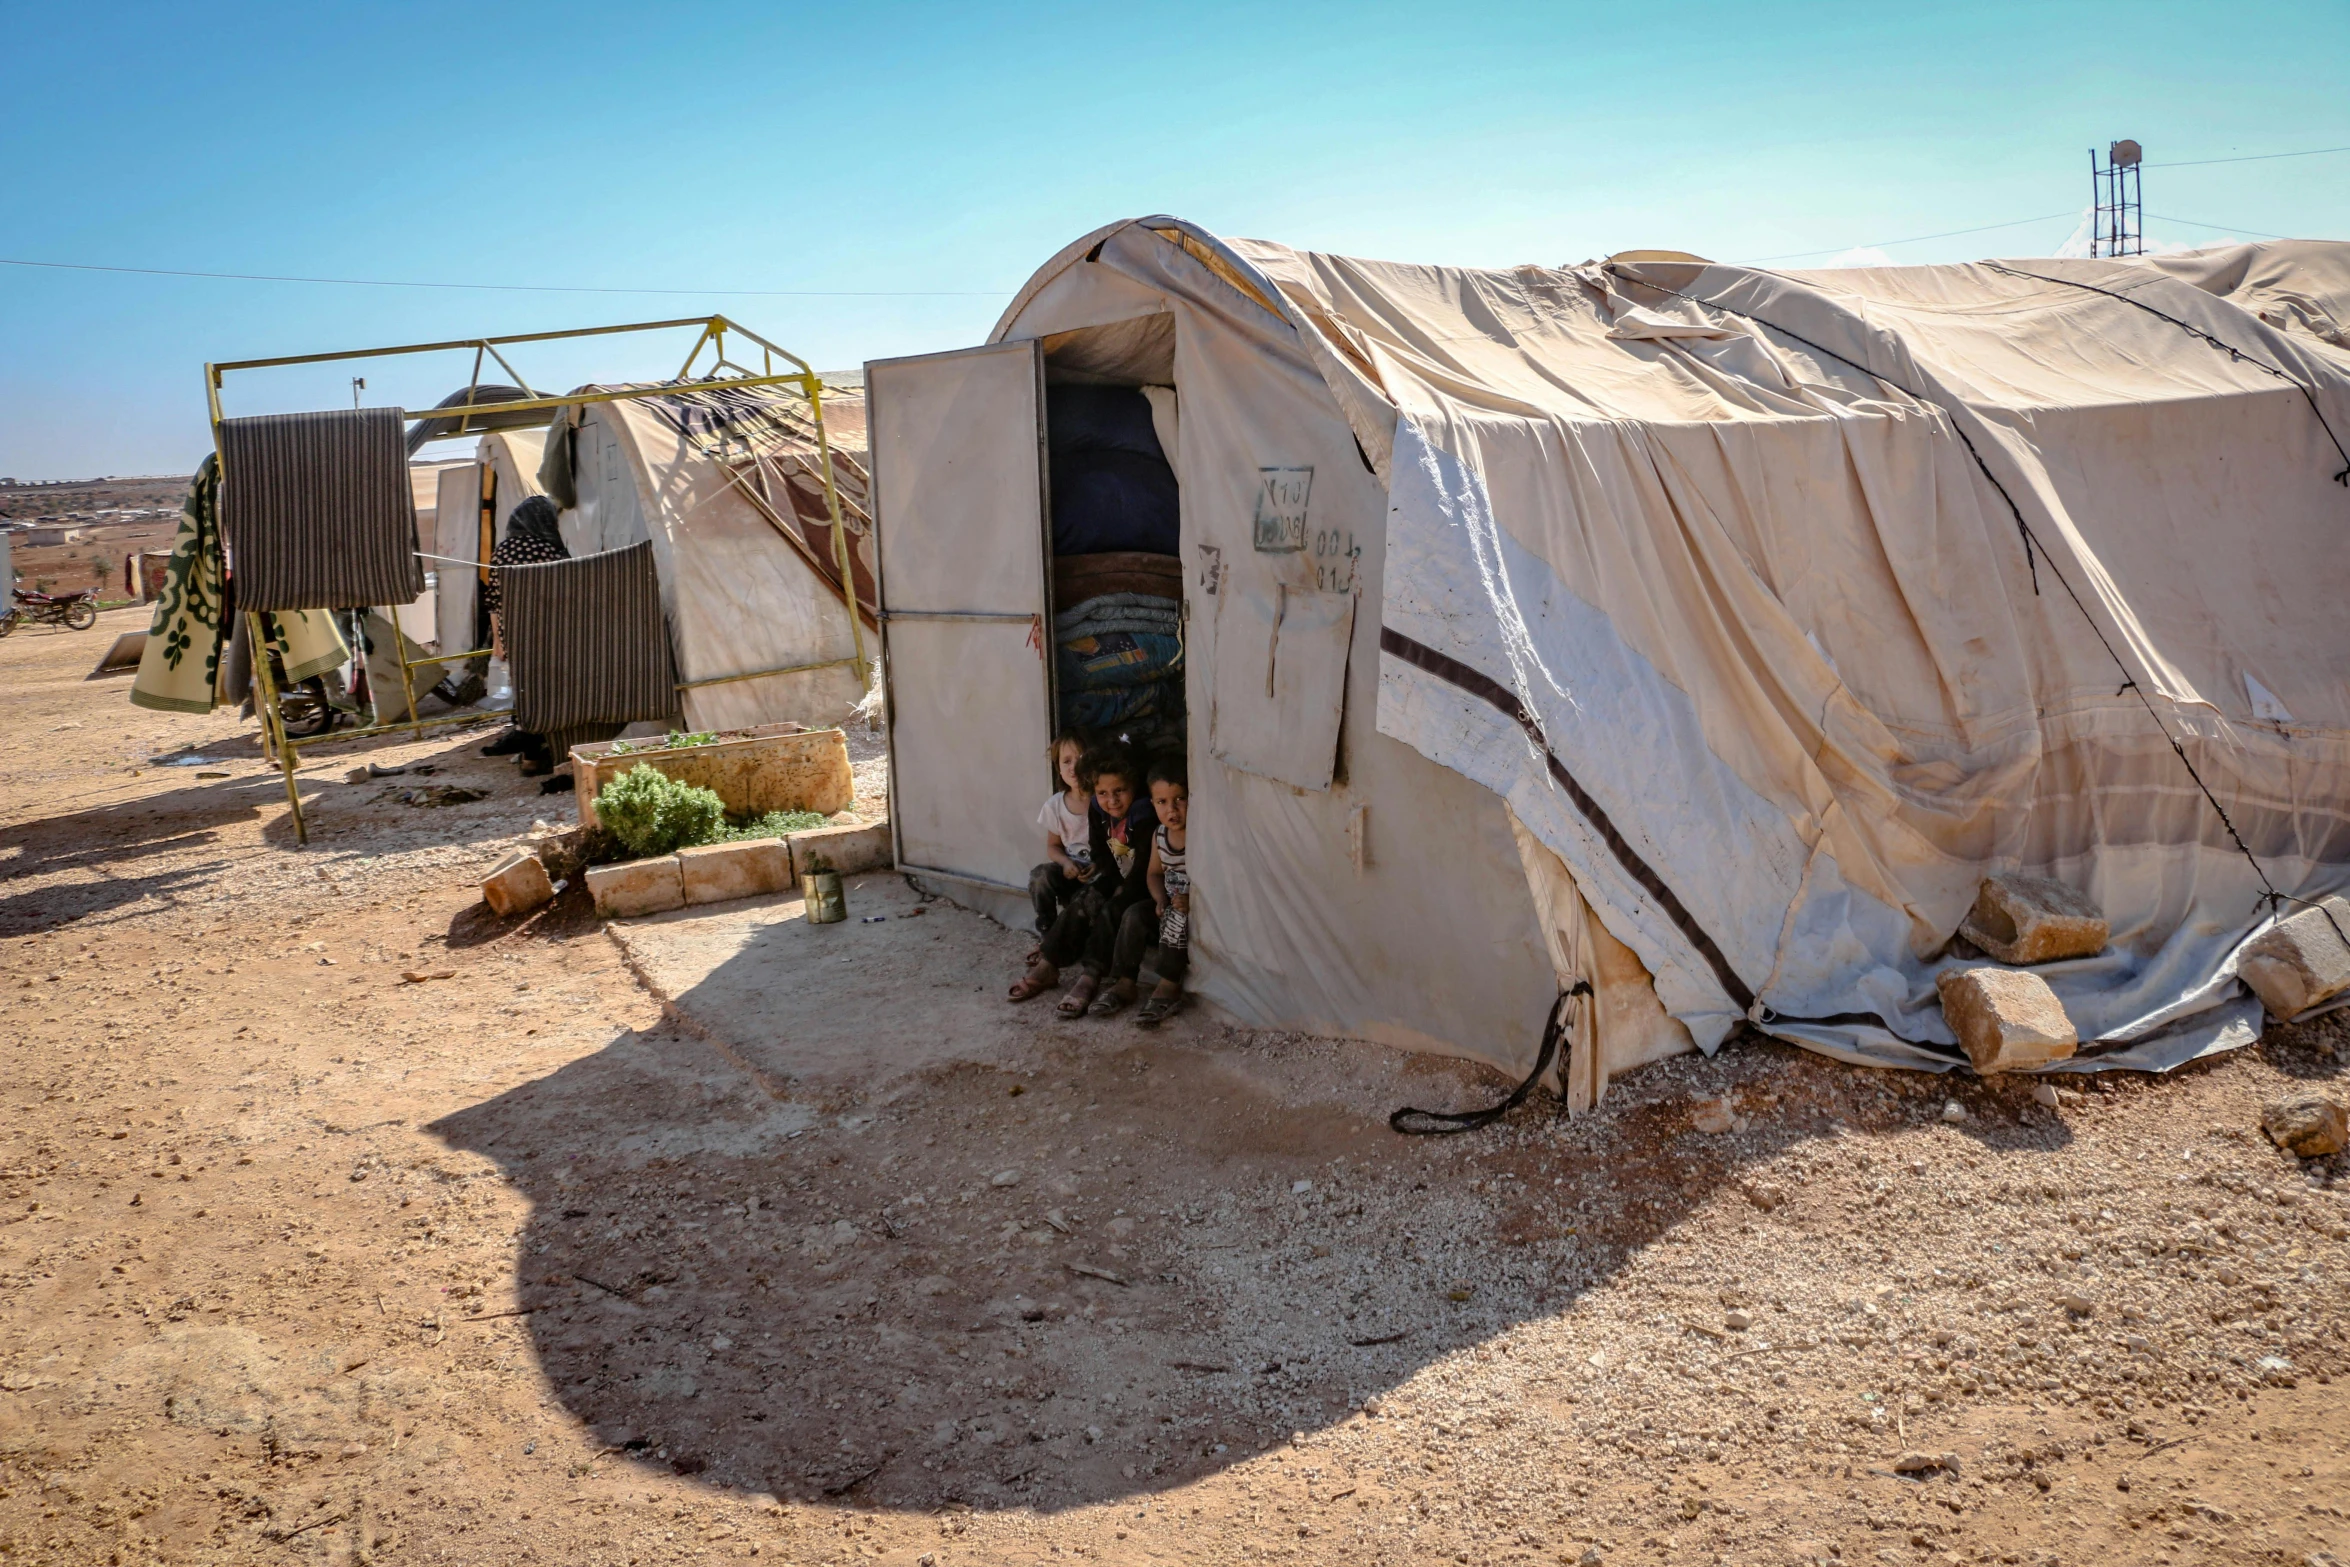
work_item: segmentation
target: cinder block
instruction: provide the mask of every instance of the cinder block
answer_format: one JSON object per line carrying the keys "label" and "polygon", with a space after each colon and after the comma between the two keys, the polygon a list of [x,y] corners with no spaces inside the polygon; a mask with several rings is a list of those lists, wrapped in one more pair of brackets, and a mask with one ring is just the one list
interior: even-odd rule
{"label": "cinder block", "polygon": [[2092,956],[2104,949],[2109,939],[2109,925],[2100,908],[2085,895],[2063,883],[2044,878],[2014,875],[1988,878],[1980,886],[1976,901],[1959,932],[1993,959],[2010,964],[2035,964],[2066,958]]}
{"label": "cinder block", "polygon": [[517,849],[508,854],[481,883],[482,897],[495,915],[505,917],[528,912],[552,901],[555,893],[544,863],[529,850]]}
{"label": "cinder block", "polygon": [[684,848],[677,853],[684,899],[688,905],[706,904],[787,891],[793,886],[792,857],[787,840],[775,838],[716,844]]}
{"label": "cinder block", "polygon": [[681,908],[685,903],[679,862],[675,856],[664,856],[589,868],[584,874],[598,914],[608,918],[627,917]]}
{"label": "cinder block", "polygon": [[1937,981],[1943,1012],[1977,1071],[1986,1075],[2034,1067],[2075,1054],[2078,1033],[2052,989],[2036,974],[1993,967],[1944,971]]}
{"label": "cinder block", "polygon": [[2346,947],[2337,928],[2350,932],[2350,900],[2330,896],[2318,907],[2306,908],[2277,924],[2246,947],[2238,963],[2238,974],[2260,998],[2269,1013],[2285,1021],[2350,990],[2350,947]]}
{"label": "cinder block", "polygon": [[826,869],[841,874],[888,868],[894,863],[890,826],[886,820],[873,823],[819,828],[793,834],[790,839],[795,877]]}

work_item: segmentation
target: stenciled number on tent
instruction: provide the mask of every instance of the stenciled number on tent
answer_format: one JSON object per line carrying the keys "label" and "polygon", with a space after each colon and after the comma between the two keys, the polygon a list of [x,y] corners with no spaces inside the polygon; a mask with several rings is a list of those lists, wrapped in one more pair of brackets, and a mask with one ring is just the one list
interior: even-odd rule
{"label": "stenciled number on tent", "polygon": [[1357,584],[1357,572],[1361,549],[1350,528],[1314,529],[1312,536],[1312,548],[1317,590],[1325,592],[1352,592]]}
{"label": "stenciled number on tent", "polygon": [[1261,467],[1253,526],[1254,549],[1266,553],[1301,553],[1306,548],[1308,503],[1314,469],[1310,467]]}

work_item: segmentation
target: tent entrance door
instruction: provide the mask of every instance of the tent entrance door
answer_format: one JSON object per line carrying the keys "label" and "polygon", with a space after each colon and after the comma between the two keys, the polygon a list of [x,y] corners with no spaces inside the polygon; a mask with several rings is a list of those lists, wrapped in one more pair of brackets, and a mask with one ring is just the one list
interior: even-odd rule
{"label": "tent entrance door", "polygon": [[890,745],[891,815],[900,870],[1021,894],[1039,850],[1036,808],[1053,787],[1048,751],[1052,711],[1042,359],[1039,343],[1027,340],[962,351],[869,363],[866,378]]}

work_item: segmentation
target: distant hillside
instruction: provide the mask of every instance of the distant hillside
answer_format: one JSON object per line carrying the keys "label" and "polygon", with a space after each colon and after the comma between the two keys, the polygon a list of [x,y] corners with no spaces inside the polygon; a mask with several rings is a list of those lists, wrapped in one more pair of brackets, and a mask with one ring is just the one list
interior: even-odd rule
{"label": "distant hillside", "polygon": [[38,483],[0,480],[0,521],[59,520],[82,526],[108,523],[114,519],[96,516],[96,512],[129,509],[144,511],[160,510],[175,517],[189,485],[189,475],[172,476],[123,476]]}
{"label": "distant hillside", "polygon": [[189,483],[189,476],[119,476],[45,483],[0,483],[0,523],[53,522],[84,532],[85,537],[74,545],[32,546],[19,539],[11,552],[18,585],[49,590],[96,588],[110,600],[123,596],[122,559],[131,552],[168,550],[177,531],[179,511]]}

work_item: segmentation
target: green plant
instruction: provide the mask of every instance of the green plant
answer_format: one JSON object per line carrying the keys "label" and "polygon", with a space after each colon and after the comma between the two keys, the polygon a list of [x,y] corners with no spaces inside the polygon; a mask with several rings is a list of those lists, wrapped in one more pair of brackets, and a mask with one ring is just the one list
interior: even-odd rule
{"label": "green plant", "polygon": [[718,841],[736,841],[784,837],[794,833],[825,825],[828,819],[821,813],[810,811],[772,811],[737,825],[725,826]]}
{"label": "green plant", "polygon": [[681,847],[716,841],[725,830],[723,801],[714,791],[674,780],[649,766],[642,764],[606,784],[596,797],[597,817],[635,857],[666,855]]}
{"label": "green plant", "polygon": [[614,742],[607,755],[620,756],[689,748],[716,743],[720,736],[715,732],[695,732],[691,733],[671,733],[658,740],[649,738],[634,742],[623,740]]}

